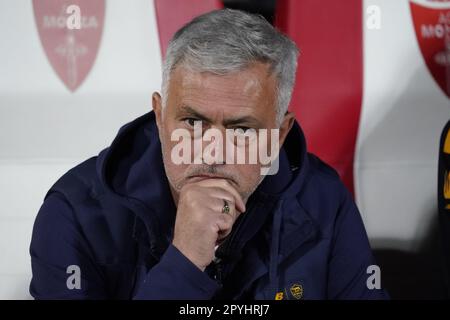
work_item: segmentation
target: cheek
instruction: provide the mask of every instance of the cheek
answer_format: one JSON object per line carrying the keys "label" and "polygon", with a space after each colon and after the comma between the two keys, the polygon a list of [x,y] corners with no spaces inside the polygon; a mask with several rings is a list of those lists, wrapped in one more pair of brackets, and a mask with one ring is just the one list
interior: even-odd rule
{"label": "cheek", "polygon": [[175,180],[178,180],[184,177],[184,174],[186,170],[185,165],[176,165],[171,162],[166,166],[168,171],[168,175]]}
{"label": "cheek", "polygon": [[170,144],[171,140],[171,135],[174,130],[168,125],[164,125],[163,129],[162,130],[163,139],[164,139],[166,144]]}
{"label": "cheek", "polygon": [[161,144],[163,149],[162,151],[164,154],[167,160],[170,160],[171,152],[172,148],[179,142],[171,140],[173,130],[171,129],[167,126],[166,125],[160,133],[162,135],[160,136]]}
{"label": "cheek", "polygon": [[239,183],[244,186],[250,186],[257,182],[258,181],[260,177],[260,167],[262,167],[258,164],[255,164],[251,165],[236,165],[235,167],[235,171],[236,169],[238,179],[240,180]]}

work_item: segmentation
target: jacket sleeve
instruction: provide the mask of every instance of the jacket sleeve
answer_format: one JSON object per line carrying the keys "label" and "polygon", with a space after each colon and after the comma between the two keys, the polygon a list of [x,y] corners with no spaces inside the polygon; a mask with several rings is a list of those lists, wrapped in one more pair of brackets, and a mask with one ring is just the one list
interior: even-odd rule
{"label": "jacket sleeve", "polygon": [[350,193],[342,186],[343,195],[340,207],[335,220],[331,254],[329,261],[328,276],[328,299],[388,299],[389,297],[386,291],[381,288],[377,288],[377,276],[381,283],[381,274],[375,262],[370,246],[363,222],[358,209]]}
{"label": "jacket sleeve", "polygon": [[[107,291],[110,286],[101,268],[96,262],[89,243],[84,236],[82,230],[74,216],[72,207],[62,194],[53,191],[46,198],[39,211],[34,225],[30,251],[33,277],[30,286],[30,294],[36,299],[103,299],[114,298],[114,293]],[[150,269],[143,283],[137,284],[138,290],[134,299],[211,299],[220,285],[199,269],[179,251],[171,245],[156,265]]]}
{"label": "jacket sleeve", "polygon": [[101,270],[98,269],[89,250],[89,246],[80,230],[74,217],[72,208],[63,195],[57,192],[51,192],[46,198],[38,213],[34,224],[30,250],[32,270],[33,275],[30,286],[30,294],[36,299],[100,299],[107,298],[104,281]]}
{"label": "jacket sleeve", "polygon": [[158,300],[162,299],[173,300],[183,299],[184,300],[206,300],[211,299],[220,286],[217,282],[212,279],[204,272],[199,269],[173,245],[170,245],[159,262],[149,272],[141,285],[134,299],[147,299]]}

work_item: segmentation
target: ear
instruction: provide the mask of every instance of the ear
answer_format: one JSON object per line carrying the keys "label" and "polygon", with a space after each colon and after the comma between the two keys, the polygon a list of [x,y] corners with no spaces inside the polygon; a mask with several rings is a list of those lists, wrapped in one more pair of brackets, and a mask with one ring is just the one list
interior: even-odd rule
{"label": "ear", "polygon": [[158,128],[159,129],[161,128],[162,118],[162,100],[160,95],[158,92],[154,92],[152,95],[152,106],[155,113],[156,121]]}
{"label": "ear", "polygon": [[291,112],[287,112],[284,117],[281,124],[279,131],[279,142],[280,150],[286,138],[294,123],[295,119],[295,115]]}

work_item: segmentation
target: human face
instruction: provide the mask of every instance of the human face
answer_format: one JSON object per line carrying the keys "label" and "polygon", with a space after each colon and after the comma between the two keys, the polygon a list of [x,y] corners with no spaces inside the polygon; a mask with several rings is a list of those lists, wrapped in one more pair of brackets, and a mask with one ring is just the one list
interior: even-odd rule
{"label": "human face", "polygon": [[[168,94],[164,108],[161,103],[161,96],[154,92],[152,100],[160,137],[164,164],[167,176],[176,202],[181,188],[186,184],[204,179],[219,178],[227,179],[242,197],[246,201],[263,179],[260,163],[219,163],[207,164],[203,163],[175,164],[171,157],[172,150],[177,143],[171,139],[172,133],[178,129],[186,129],[193,133],[194,121],[201,121],[203,131],[212,128],[222,131],[225,138],[225,129],[256,129],[269,129],[279,129],[278,139],[280,148],[293,123],[293,115],[288,112],[279,128],[276,122],[276,92],[277,79],[269,70],[269,65],[261,63],[255,63],[246,69],[224,75],[218,75],[206,72],[197,72],[179,65],[172,72],[168,89]],[[230,141],[222,141],[225,153]],[[267,144],[272,143],[269,135]]]}

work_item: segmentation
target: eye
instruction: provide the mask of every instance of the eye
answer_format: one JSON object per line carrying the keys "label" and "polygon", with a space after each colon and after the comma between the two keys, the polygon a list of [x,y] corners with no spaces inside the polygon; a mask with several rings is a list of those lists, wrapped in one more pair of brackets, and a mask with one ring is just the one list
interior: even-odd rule
{"label": "eye", "polygon": [[251,129],[251,128],[243,126],[239,126],[241,127],[237,127],[233,130],[235,130],[239,133],[245,133],[249,130]]}
{"label": "eye", "polygon": [[195,122],[200,120],[196,119],[197,118],[185,118],[183,119],[182,119],[186,125],[191,126],[189,127],[194,127]]}

